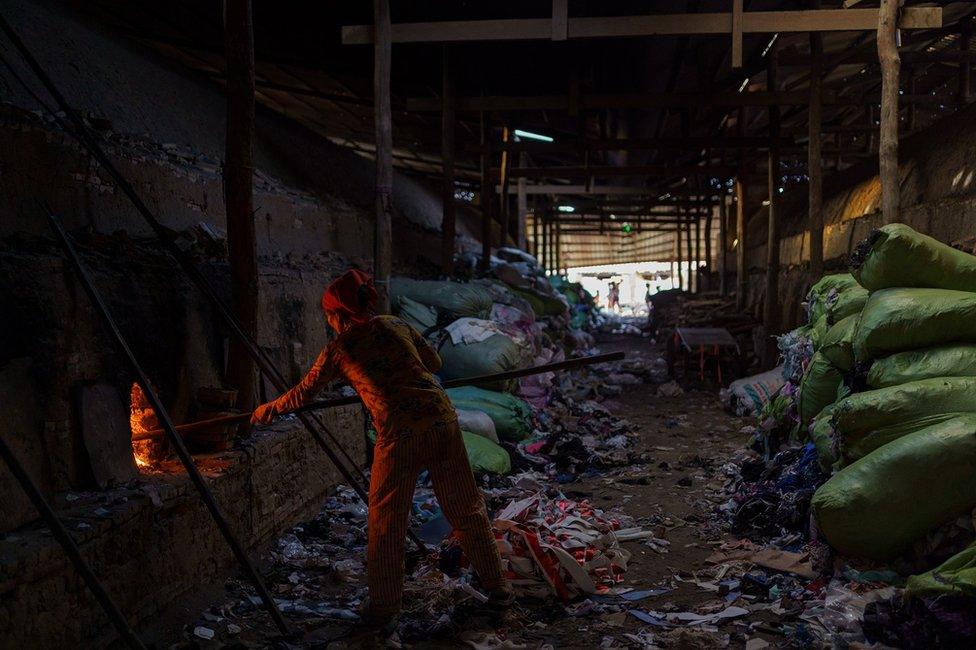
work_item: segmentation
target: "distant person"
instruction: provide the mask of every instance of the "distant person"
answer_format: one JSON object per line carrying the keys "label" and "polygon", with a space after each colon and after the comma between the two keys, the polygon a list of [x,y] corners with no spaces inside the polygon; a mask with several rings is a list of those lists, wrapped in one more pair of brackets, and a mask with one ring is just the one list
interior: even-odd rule
{"label": "distant person", "polygon": [[620,312],[619,293],[619,282],[609,282],[608,302],[607,309],[618,313]]}
{"label": "distant person", "polygon": [[652,326],[654,315],[654,306],[652,298],[651,285],[648,281],[645,285],[645,289],[646,289],[644,298],[647,311],[648,327]]}

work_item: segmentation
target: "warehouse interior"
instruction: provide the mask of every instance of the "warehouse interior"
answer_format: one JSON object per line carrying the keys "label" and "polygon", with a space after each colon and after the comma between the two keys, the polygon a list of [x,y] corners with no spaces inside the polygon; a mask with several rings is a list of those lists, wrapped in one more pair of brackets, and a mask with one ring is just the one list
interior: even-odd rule
{"label": "warehouse interior", "polygon": [[[0,646],[39,648],[341,648],[348,647],[613,648],[975,647],[976,637],[976,111],[972,86],[976,2],[895,0],[681,0],[665,3],[553,0],[516,3],[195,1],[3,0],[0,4],[0,397]],[[379,497],[392,470],[398,499]]]}

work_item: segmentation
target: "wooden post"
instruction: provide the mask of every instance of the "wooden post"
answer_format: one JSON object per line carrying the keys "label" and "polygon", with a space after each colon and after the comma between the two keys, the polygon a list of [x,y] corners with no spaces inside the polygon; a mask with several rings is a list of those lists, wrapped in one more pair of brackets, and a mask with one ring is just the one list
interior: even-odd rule
{"label": "wooden post", "polygon": [[736,178],[735,184],[736,204],[736,236],[737,240],[736,251],[737,286],[736,305],[738,310],[743,311],[746,306],[746,299],[748,288],[748,269],[746,259],[747,240],[746,207],[746,196],[745,185],[741,175]]}
{"label": "wooden post", "polygon": [[809,268],[811,282],[816,282],[823,274],[823,231],[824,227],[822,201],[822,137],[821,133],[822,119],[822,95],[823,53],[822,38],[820,34],[811,33],[809,37],[811,53],[808,160],[808,173],[809,181],[808,194],[810,242],[809,249],[810,261]]}
{"label": "wooden post", "polygon": [[685,237],[688,277],[687,284],[687,288],[690,293],[694,290],[694,274],[692,267],[694,263],[694,258],[692,236],[693,229],[692,220],[692,210],[687,206],[685,210],[687,216],[686,223],[686,230]]}
{"label": "wooden post", "polygon": [[539,239],[540,235],[539,220],[540,220],[538,207],[536,206],[533,212],[532,225],[532,254],[536,257],[537,261],[541,262],[540,258],[541,248]]}
{"label": "wooden post", "polygon": [[500,172],[501,180],[500,215],[500,226],[499,247],[506,247],[510,230],[509,177],[508,171],[509,165],[510,155],[505,146],[509,139],[509,130],[507,126],[503,126],[502,131],[502,138],[503,146],[501,156]]}
{"label": "wooden post", "polygon": [[880,140],[879,145],[879,162],[883,223],[892,223],[898,220],[900,195],[898,161],[898,125],[899,79],[900,58],[897,48],[897,20],[899,8],[899,0],[881,0],[877,36],[877,44],[882,76]]}
{"label": "wooden post", "polygon": [[[225,53],[227,64],[227,125],[223,174],[232,300],[236,317],[249,338],[254,339],[257,333],[258,283],[256,234],[253,210],[253,176],[252,157],[255,113],[254,96],[255,85],[252,12],[251,0],[227,0],[225,7]],[[238,391],[237,406],[244,410],[254,409],[258,398],[258,377],[256,365],[245,347],[237,337],[230,337],[226,381]]]}
{"label": "wooden post", "polygon": [[542,220],[541,227],[541,257],[540,262],[543,272],[547,271],[549,267],[551,259],[549,251],[549,232],[547,215],[548,205],[547,201],[538,217]]}
{"label": "wooden post", "polygon": [[[778,290],[780,251],[780,229],[778,209],[779,205],[780,165],[779,147],[780,129],[780,106],[769,106],[769,126],[770,144],[768,158],[768,188],[769,202],[768,211],[766,275],[765,279],[764,322],[767,338],[779,332],[779,299]],[[776,44],[768,54],[767,71],[767,90],[774,92],[777,88]],[[763,357],[766,366],[770,365],[770,350]]]}
{"label": "wooden post", "polygon": [[702,291],[701,282],[702,279],[700,269],[702,260],[701,251],[702,247],[701,226],[701,215],[696,207],[695,211],[694,222],[695,245],[694,250],[693,274],[695,279],[695,293],[699,293]]}
{"label": "wooden post", "polygon": [[493,190],[490,176],[491,156],[490,128],[487,113],[481,112],[481,142],[482,148],[481,159],[481,194],[480,198],[481,204],[482,230],[481,234],[482,242],[482,255],[479,265],[479,270],[486,275],[490,268],[492,219],[491,210],[491,201]]}
{"label": "wooden post", "polygon": [[708,204],[705,218],[704,231],[704,258],[706,272],[703,289],[706,291],[711,291],[711,279],[714,266],[712,262],[712,223],[714,206]]}
{"label": "wooden post", "polygon": [[[526,190],[528,181],[524,178],[519,178],[517,182],[517,221],[516,246],[527,251],[527,194]],[[527,167],[527,155],[524,151],[519,153],[519,167]]]}
{"label": "wooden post", "polygon": [[453,82],[449,54],[449,46],[445,45],[442,51],[442,142],[443,184],[442,199],[443,207],[442,230],[442,273],[449,277],[454,271],[453,260],[455,249],[456,227],[455,179],[455,122],[453,92]]}
{"label": "wooden post", "polygon": [[562,276],[562,267],[564,262],[561,249],[561,223],[558,219],[554,221],[554,228],[553,235],[555,242],[555,271],[557,276]]}
{"label": "wooden post", "polygon": [[375,33],[374,52],[374,109],[376,140],[376,172],[375,193],[376,215],[374,239],[374,281],[378,294],[377,311],[382,314],[390,313],[389,282],[392,264],[392,206],[393,184],[391,94],[390,87],[391,61],[391,28],[389,0],[373,0]]}
{"label": "wooden post", "polygon": [[681,277],[681,260],[682,256],[681,249],[681,231],[684,226],[684,219],[681,215],[684,210],[682,206],[678,205],[678,226],[674,229],[675,237],[675,248],[677,249],[678,267],[678,289],[684,292],[685,286],[684,278]]}
{"label": "wooden post", "polygon": [[728,205],[726,196],[724,194],[720,197],[719,208],[719,259],[718,263],[719,267],[719,292],[721,297],[726,297],[728,293],[727,276],[727,247],[728,249],[727,237]]}

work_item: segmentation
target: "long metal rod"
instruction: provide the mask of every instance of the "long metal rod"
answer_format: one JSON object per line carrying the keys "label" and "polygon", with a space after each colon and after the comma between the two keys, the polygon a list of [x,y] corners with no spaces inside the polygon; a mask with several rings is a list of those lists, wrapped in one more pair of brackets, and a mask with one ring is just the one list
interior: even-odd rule
{"label": "long metal rod", "polygon": [[199,471],[157,394],[117,325],[57,216],[47,212],[50,224],[92,303],[102,318],[116,345],[126,358],[151,407],[162,424],[169,441],[228,545],[251,581],[280,632],[287,637],[290,633],[290,629],[257,571],[247,556],[223,515],[213,495]]}
{"label": "long metal rod", "polygon": [[[570,359],[564,361],[527,368],[480,376],[444,381],[443,388],[448,389],[466,386],[475,386],[549,372],[555,372],[580,367],[619,360],[625,357],[623,351]],[[175,429],[181,434],[244,422],[250,419],[252,413],[248,412],[219,417],[176,426]],[[289,413],[300,413],[361,403],[359,395],[315,401],[301,407]],[[164,429],[153,429],[132,435],[132,441],[150,439],[164,435]]]}
{"label": "long metal rod", "polygon": [[[58,114],[50,113],[65,132],[78,140],[109,174],[190,279],[214,306],[227,326],[243,344],[248,353],[254,358],[262,372],[279,391],[283,392],[289,387],[284,377],[252,338],[248,336],[230,309],[217,294],[191,258],[183,252],[175,242],[167,229],[163,227],[91,135],[81,118],[77,115],[23,42],[1,14],[0,27],[6,34],[31,69],[71,122],[67,123]],[[322,421],[305,415],[299,415],[299,419],[317,444],[364,503],[368,503],[368,496],[360,481],[366,482],[361,469]],[[408,536],[420,550],[427,552],[427,546],[412,531],[408,531]],[[358,480],[344,463],[349,464],[359,475]],[[330,439],[327,443],[319,429]]]}
{"label": "long metal rod", "polygon": [[145,646],[138,638],[110,596],[82,556],[74,541],[29,475],[0,435],[0,454],[10,471],[44,520],[74,566],[126,644],[132,649],[145,650]]}

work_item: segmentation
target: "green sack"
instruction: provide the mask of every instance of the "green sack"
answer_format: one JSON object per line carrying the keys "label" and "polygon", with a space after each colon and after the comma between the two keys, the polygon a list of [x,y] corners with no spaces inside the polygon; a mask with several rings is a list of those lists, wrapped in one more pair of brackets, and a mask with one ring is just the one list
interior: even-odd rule
{"label": "green sack", "polygon": [[813,498],[812,505],[819,531],[833,547],[845,555],[880,560],[896,558],[926,533],[976,507],[976,415],[965,415],[924,429],[895,440],[837,473],[818,489]]}
{"label": "green sack", "polygon": [[858,313],[868,298],[869,292],[858,284],[856,280],[850,273],[823,276],[811,289],[807,296],[808,322],[815,323],[820,317],[827,317],[827,324],[833,324],[848,316]]}
{"label": "green sack", "polygon": [[520,441],[530,436],[532,432],[531,416],[532,412],[527,403],[513,395],[472,386],[446,390],[455,408],[465,410],[475,410],[485,412],[495,424],[497,434],[501,440]]}
{"label": "green sack", "polygon": [[[490,336],[483,341],[468,343],[462,342],[455,344],[449,336],[445,335],[438,349],[438,353],[442,361],[442,367],[438,373],[443,379],[462,379],[506,372],[525,367],[526,354],[520,346],[507,335],[499,333]],[[510,387],[512,381],[503,381],[487,387],[504,390]]]}
{"label": "green sack", "polygon": [[438,315],[436,309],[422,304],[405,296],[398,296],[393,301],[393,311],[397,316],[410,325],[419,332],[423,333],[436,325]]}
{"label": "green sack", "polygon": [[976,343],[976,293],[939,289],[917,288],[891,288],[874,292],[864,306],[854,338],[854,356],[859,364],[888,354],[952,343]]}
{"label": "green sack", "polygon": [[472,470],[475,474],[484,473],[489,473],[501,475],[508,474],[511,470],[511,458],[506,450],[485,437],[466,431],[462,431],[464,444]]}
{"label": "green sack", "polygon": [[837,460],[836,451],[834,445],[834,440],[832,418],[837,407],[836,403],[825,407],[809,426],[809,436],[815,447],[820,468],[829,475]]}
{"label": "green sack", "polygon": [[822,315],[808,326],[810,328],[808,334],[808,335],[813,345],[814,352],[818,350],[822,344],[826,335],[829,330],[828,319],[826,315]]}
{"label": "green sack", "polygon": [[866,379],[867,386],[871,388],[881,388],[933,377],[967,377],[976,376],[976,345],[956,344],[897,353],[874,361],[869,368]]}
{"label": "green sack", "polygon": [[827,406],[835,402],[837,398],[838,391],[843,384],[843,374],[820,352],[816,352],[807,368],[800,385],[799,400],[799,411],[801,427],[805,426]]}
{"label": "green sack", "polygon": [[976,377],[945,377],[926,379],[890,387],[857,393],[838,402],[832,422],[842,464],[850,464],[892,441],[936,423],[942,422],[964,413],[976,413]]}
{"label": "green sack", "polygon": [[887,225],[875,231],[858,245],[852,257],[852,272],[861,285],[872,291],[893,287],[921,287],[976,292],[976,256],[955,249],[931,237],[921,234],[904,224],[896,223]]}
{"label": "green sack", "polygon": [[935,569],[922,574],[909,577],[905,587],[905,596],[910,597],[938,596],[944,594],[951,594],[971,596],[976,595],[976,542],[969,546],[947,560]]}
{"label": "green sack", "polygon": [[556,296],[551,296],[533,290],[511,288],[512,292],[519,297],[527,301],[531,306],[535,314],[540,317],[551,316],[558,316],[566,313],[568,309],[567,303]]}
{"label": "green sack", "polygon": [[824,337],[819,351],[838,369],[844,372],[850,372],[854,365],[853,346],[853,340],[859,319],[859,313],[844,318],[831,327]]}
{"label": "green sack", "polygon": [[471,283],[461,283],[445,281],[423,281],[400,277],[395,277],[390,280],[391,302],[403,296],[429,307],[433,307],[458,317],[464,316],[487,318],[492,305],[491,293],[484,287]]}

